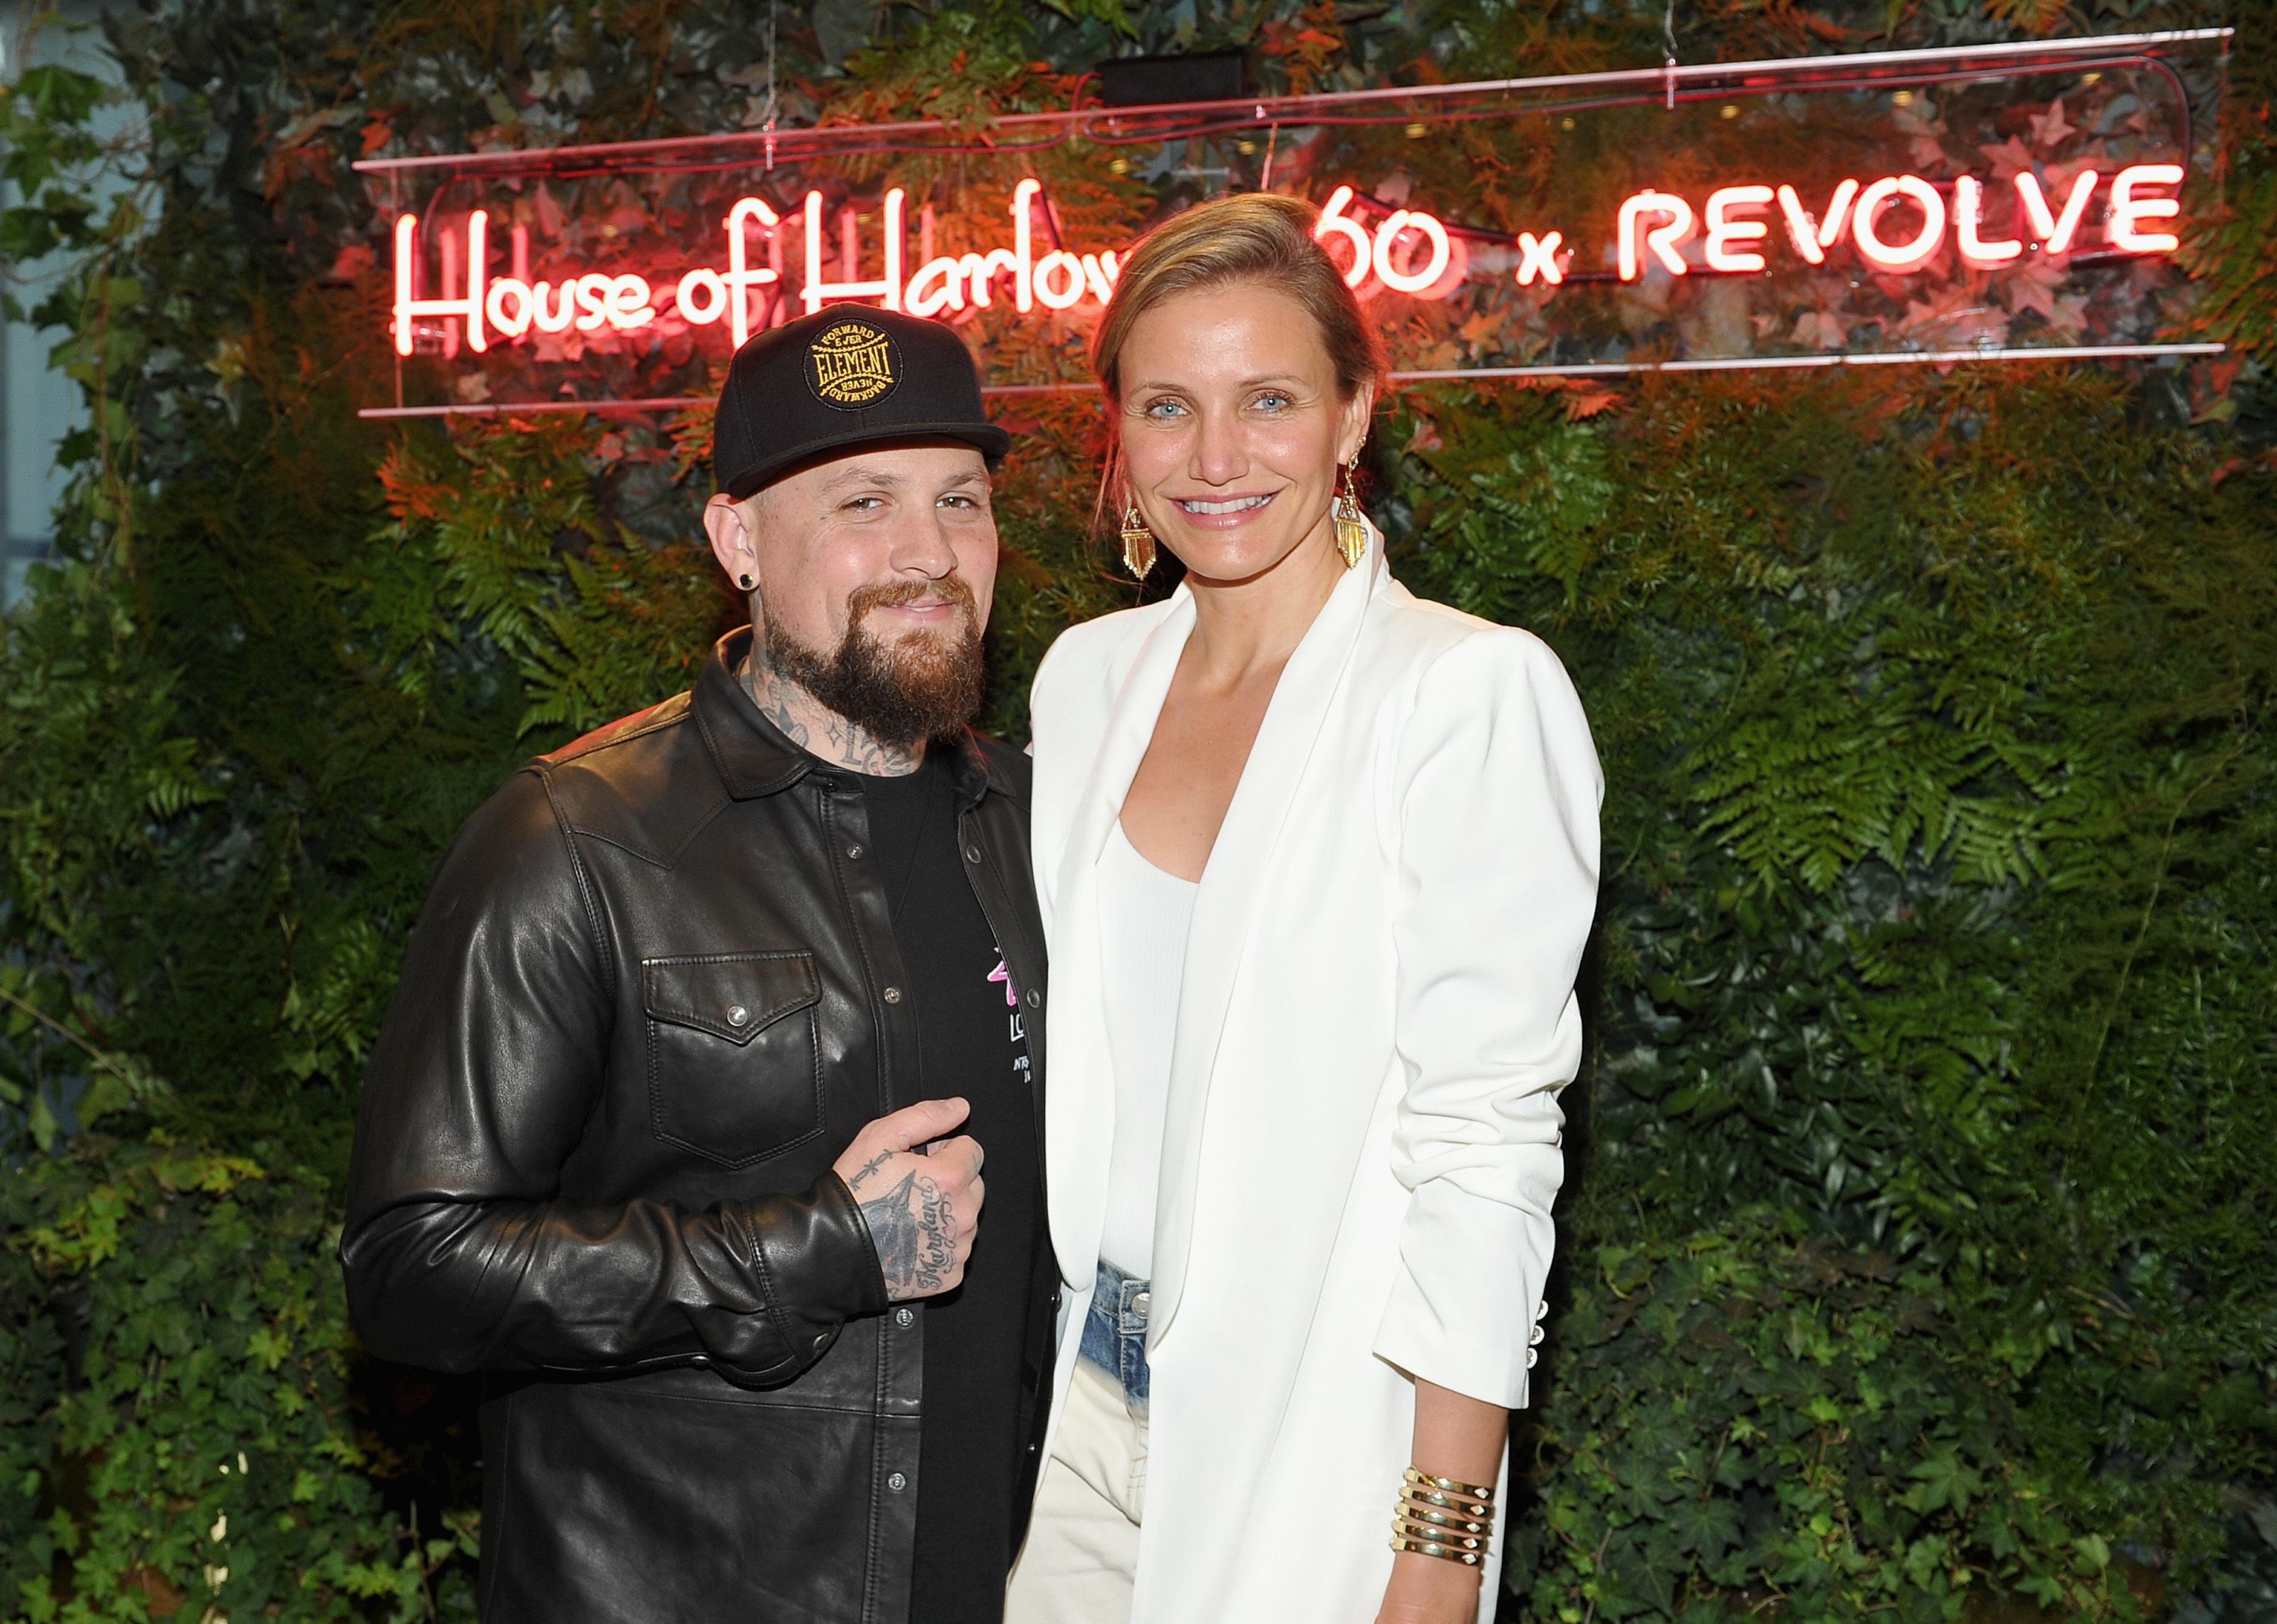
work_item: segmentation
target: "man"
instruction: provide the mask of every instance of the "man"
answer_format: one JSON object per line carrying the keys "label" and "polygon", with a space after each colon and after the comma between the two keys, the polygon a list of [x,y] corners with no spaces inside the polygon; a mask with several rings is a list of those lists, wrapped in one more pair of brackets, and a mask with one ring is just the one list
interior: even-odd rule
{"label": "man", "polygon": [[895,313],[839,307],[757,337],[736,355],[720,403],[707,527],[719,562],[750,596],[752,627],[722,640],[692,690],[526,765],[461,830],[415,932],[361,1107],[342,1249],[354,1321],[377,1355],[485,1376],[482,1605],[489,1623],[994,1624],[1030,1494],[1057,1271],[1040,1262],[1041,946],[1028,858],[1026,758],[966,727],[982,696],[981,641],[998,560],[988,472],[1009,438],[986,419],[971,359],[948,330]]}

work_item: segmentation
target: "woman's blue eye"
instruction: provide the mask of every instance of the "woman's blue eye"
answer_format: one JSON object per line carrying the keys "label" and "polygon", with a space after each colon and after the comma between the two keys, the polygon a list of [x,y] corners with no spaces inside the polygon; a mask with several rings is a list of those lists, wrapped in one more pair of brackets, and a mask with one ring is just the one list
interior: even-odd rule
{"label": "woman's blue eye", "polygon": [[1256,405],[1268,409],[1279,409],[1291,404],[1290,397],[1278,391],[1268,391],[1256,398]]}
{"label": "woman's blue eye", "polygon": [[1148,403],[1144,409],[1146,415],[1153,416],[1167,415],[1175,413],[1184,413],[1183,404],[1173,399],[1162,398]]}

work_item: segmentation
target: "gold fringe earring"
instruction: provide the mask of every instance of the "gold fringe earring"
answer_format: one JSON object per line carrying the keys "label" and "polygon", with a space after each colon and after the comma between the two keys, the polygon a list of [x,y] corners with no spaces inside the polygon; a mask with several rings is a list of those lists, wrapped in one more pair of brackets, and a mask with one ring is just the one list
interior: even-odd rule
{"label": "gold fringe earring", "polygon": [[1365,555],[1367,543],[1367,531],[1353,488],[1353,474],[1359,459],[1357,455],[1343,468],[1339,486],[1332,504],[1333,526],[1336,544],[1349,568],[1359,566]]}
{"label": "gold fringe earring", "polygon": [[1128,505],[1120,527],[1124,565],[1133,578],[1143,581],[1152,570],[1157,558],[1157,540],[1134,502]]}

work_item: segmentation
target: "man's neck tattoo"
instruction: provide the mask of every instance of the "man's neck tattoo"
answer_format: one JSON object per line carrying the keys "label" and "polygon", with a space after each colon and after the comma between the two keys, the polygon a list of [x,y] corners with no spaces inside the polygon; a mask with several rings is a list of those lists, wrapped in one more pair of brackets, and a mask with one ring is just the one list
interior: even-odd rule
{"label": "man's neck tattoo", "polygon": [[756,646],[742,664],[739,679],[762,715],[794,744],[820,758],[863,773],[879,776],[904,776],[919,769],[924,756],[923,742],[906,748],[884,744],[767,666]]}

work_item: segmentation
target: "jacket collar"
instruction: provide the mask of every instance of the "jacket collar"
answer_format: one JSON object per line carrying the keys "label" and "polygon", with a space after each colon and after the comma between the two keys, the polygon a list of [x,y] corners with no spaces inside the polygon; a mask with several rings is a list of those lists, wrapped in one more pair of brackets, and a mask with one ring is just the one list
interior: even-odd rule
{"label": "jacket collar", "polygon": [[[795,744],[759,711],[737,675],[749,654],[754,632],[747,625],[718,641],[697,680],[690,699],[690,712],[728,795],[739,801],[773,794],[816,771],[851,777]],[[1017,789],[1006,769],[979,747],[977,736],[970,730],[955,741],[937,741],[929,748],[949,748],[959,805],[976,805],[986,793],[1012,793]]]}

